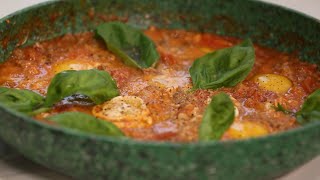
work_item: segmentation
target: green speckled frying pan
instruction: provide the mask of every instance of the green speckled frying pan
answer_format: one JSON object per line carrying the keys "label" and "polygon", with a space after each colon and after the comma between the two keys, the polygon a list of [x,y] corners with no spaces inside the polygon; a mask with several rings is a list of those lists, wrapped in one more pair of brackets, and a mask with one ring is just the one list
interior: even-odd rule
{"label": "green speckled frying pan", "polygon": [[[237,141],[215,142],[183,144],[148,142],[140,142],[128,139],[116,139],[105,137],[99,137],[64,129],[52,127],[0,106],[0,135],[3,140],[30,159],[45,166],[76,178],[85,179],[251,179],[271,179],[282,175],[320,154],[320,122],[312,124],[282,133],[260,138]],[[67,1],[56,1],[40,4],[8,16],[0,21],[0,61],[5,60],[16,47],[29,45],[37,41],[53,38],[66,33],[73,33],[91,30],[99,23],[111,20],[127,20],[129,24],[142,28],[152,25],[164,28],[180,28],[198,31],[211,32],[243,38],[250,37],[256,43],[287,52],[297,51],[300,58],[310,62],[320,64],[320,25],[319,21],[286,9],[257,1],[245,0],[144,0],[71,0]]]}

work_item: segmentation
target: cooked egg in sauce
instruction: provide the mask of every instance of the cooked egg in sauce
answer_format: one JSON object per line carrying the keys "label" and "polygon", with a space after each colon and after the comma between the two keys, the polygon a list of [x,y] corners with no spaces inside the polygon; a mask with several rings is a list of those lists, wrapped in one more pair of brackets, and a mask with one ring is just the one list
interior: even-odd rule
{"label": "cooked egg in sauce", "polygon": [[222,48],[230,47],[240,42],[238,39],[203,33],[189,32],[182,30],[166,30],[153,27],[144,31],[145,35],[152,39],[160,55],[159,61],[154,68],[140,69],[128,66],[118,57],[109,51],[104,43],[94,38],[94,33],[68,34],[52,40],[37,43],[29,47],[19,48],[14,51],[7,61],[0,65],[0,86],[32,90],[46,96],[48,86],[54,75],[65,70],[80,70],[97,69],[109,72],[119,89],[120,95],[98,105],[94,104],[86,96],[75,96],[66,98],[57,104],[49,111],[34,117],[40,121],[49,116],[68,111],[80,111],[94,116],[102,120],[111,122],[121,129],[129,137],[140,140],[148,140],[182,142],[194,142],[198,140],[198,130],[205,110],[211,97],[220,92],[224,92],[230,95],[236,109],[234,122],[224,134],[221,140],[249,138],[261,136],[290,129],[298,126],[296,119],[292,115],[276,111],[273,107],[279,103],[284,106],[287,110],[295,112],[299,110],[306,96],[320,87],[320,76],[316,66],[300,61],[296,58],[270,49],[255,45],[256,58],[254,66],[246,79],[233,87],[224,87],[213,90],[200,89],[191,91],[192,83],[189,73],[189,69],[195,59]]}
{"label": "cooked egg in sauce", "polygon": [[254,81],[258,83],[259,87],[263,89],[277,93],[287,93],[292,86],[292,82],[286,77],[281,75],[273,74],[261,74],[254,77]]}
{"label": "cooked egg in sauce", "polygon": [[141,98],[134,96],[118,96],[100,105],[95,106],[92,111],[93,115],[99,118],[107,120],[114,123],[119,127],[126,128],[136,128],[147,127],[152,125],[152,119],[150,116],[150,112],[143,100]]}

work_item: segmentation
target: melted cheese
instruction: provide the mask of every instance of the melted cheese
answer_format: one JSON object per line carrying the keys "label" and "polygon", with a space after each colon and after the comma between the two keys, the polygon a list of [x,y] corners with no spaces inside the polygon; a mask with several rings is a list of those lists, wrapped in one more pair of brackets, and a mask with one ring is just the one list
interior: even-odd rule
{"label": "melted cheese", "polygon": [[162,85],[168,88],[173,88],[184,87],[189,84],[189,79],[186,77],[173,77],[166,75],[158,75],[160,76],[156,76],[151,80],[154,82],[160,83]]}
{"label": "melted cheese", "polygon": [[173,71],[168,69],[164,69],[159,73],[152,74],[146,77],[145,79],[147,82],[148,80],[150,84],[156,84],[158,87],[158,85],[163,88],[175,89],[179,87],[182,88],[189,88],[189,87],[191,84],[190,78],[190,74],[186,72],[182,71]]}
{"label": "melted cheese", "polygon": [[144,102],[141,98],[134,96],[118,96],[109,101],[105,102],[104,104],[95,106],[92,111],[92,112],[96,117],[113,122],[113,123],[119,127],[128,128],[136,128],[147,127],[152,124],[152,120],[149,110]]}

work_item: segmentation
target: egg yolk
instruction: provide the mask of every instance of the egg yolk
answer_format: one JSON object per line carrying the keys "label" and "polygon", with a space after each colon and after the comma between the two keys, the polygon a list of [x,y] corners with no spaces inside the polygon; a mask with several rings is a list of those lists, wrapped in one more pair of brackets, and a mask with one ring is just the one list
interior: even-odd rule
{"label": "egg yolk", "polygon": [[281,94],[288,92],[288,91],[292,86],[292,82],[286,77],[281,75],[273,74],[262,74],[255,76],[253,79],[254,82],[258,83],[259,87],[266,90]]}
{"label": "egg yolk", "polygon": [[228,136],[235,139],[243,139],[248,138],[261,136],[266,135],[268,134],[268,130],[262,125],[257,123],[251,122],[234,122],[227,132]]}
{"label": "egg yolk", "polygon": [[55,74],[66,70],[84,70],[93,69],[94,67],[94,65],[89,62],[82,60],[64,60],[64,61],[54,64],[52,69]]}

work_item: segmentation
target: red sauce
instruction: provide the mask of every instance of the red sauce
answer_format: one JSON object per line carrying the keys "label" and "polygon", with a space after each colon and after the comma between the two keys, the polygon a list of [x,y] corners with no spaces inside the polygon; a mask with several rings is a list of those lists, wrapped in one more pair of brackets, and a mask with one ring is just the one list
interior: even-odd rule
{"label": "red sauce", "polygon": [[[195,59],[202,56],[211,51],[232,46],[241,41],[230,37],[222,37],[217,35],[189,32],[182,30],[165,30],[152,27],[144,32],[154,41],[161,56],[159,61],[155,68],[141,70],[126,66],[121,60],[108,51],[104,43],[94,38],[93,33],[70,34],[51,40],[37,43],[28,47],[16,49],[8,60],[0,65],[0,84],[5,87],[29,89],[44,95],[49,84],[54,75],[66,67],[78,69],[88,69],[95,68],[108,71],[115,80],[122,95],[138,96],[143,99],[150,111],[153,122],[151,126],[143,128],[121,128],[127,136],[142,140],[153,140],[183,142],[198,141],[198,128],[208,101],[215,94],[222,91],[227,93],[232,97],[239,112],[236,122],[251,122],[262,127],[269,133],[290,129],[298,126],[295,119],[292,115],[280,112],[276,112],[272,105],[279,103],[285,108],[294,112],[299,110],[306,96],[320,87],[319,76],[316,65],[299,61],[296,57],[267,48],[255,45],[256,58],[254,67],[247,78],[241,83],[231,88],[221,88],[217,90],[198,90],[194,92],[188,91],[192,84],[188,70]],[[252,79],[257,74],[276,74],[284,76],[292,82],[292,87],[285,93],[281,94],[263,89]],[[94,104],[87,100],[80,97],[76,100],[68,98],[54,106],[51,111],[37,115],[35,119],[42,119],[49,115],[69,111],[80,111],[90,114]],[[227,131],[221,139],[233,139],[238,137],[233,136],[231,131]]]}

